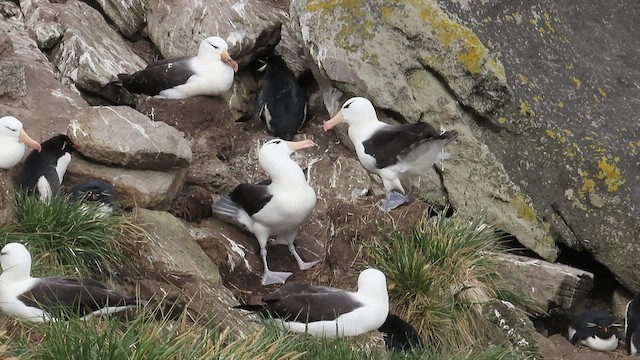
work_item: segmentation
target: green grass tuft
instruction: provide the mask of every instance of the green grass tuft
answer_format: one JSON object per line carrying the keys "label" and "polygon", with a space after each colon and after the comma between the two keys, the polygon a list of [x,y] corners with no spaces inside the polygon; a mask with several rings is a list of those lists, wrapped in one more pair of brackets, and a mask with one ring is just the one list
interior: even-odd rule
{"label": "green grass tuft", "polygon": [[500,280],[494,270],[490,254],[500,250],[499,237],[491,227],[483,226],[483,216],[466,217],[455,213],[450,217],[445,217],[446,210],[432,218],[425,217],[413,224],[410,232],[401,232],[394,227],[384,231],[388,244],[371,247],[371,254],[377,266],[386,274],[392,303],[397,305],[396,311],[416,327],[428,344],[456,349],[478,342],[486,344],[493,340],[495,326],[486,321],[480,313],[479,305],[490,299],[501,297]]}
{"label": "green grass tuft", "polygon": [[45,203],[39,201],[33,196],[16,194],[15,203],[18,215],[18,219],[16,223],[0,229],[0,247],[10,242],[19,242],[25,244],[33,257],[34,271],[39,276],[54,274],[60,275],[64,274],[104,278],[114,274],[116,264],[120,264],[124,258],[117,246],[117,240],[128,223],[127,218],[118,214],[101,217],[97,206],[70,200],[68,196],[58,196]]}

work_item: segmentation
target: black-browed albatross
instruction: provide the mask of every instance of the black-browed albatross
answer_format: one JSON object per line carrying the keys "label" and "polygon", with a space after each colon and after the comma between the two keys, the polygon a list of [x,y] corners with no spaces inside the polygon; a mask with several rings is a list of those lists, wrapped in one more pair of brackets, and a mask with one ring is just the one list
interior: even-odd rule
{"label": "black-browed albatross", "polygon": [[[436,160],[447,158],[449,154],[442,152],[444,146],[457,137],[459,133],[455,130],[442,132],[438,131],[429,124],[422,122],[412,124],[390,125],[378,120],[374,107],[368,99],[360,97],[355,97],[346,101],[339,112],[334,117],[323,124],[323,129],[327,131],[343,121],[349,125],[348,133],[361,163],[367,170],[380,176],[387,193],[385,200],[379,205],[382,210],[387,212],[409,201],[411,195],[419,185],[420,176],[433,166]],[[404,189],[400,179],[405,178],[410,178],[412,187],[408,194]],[[394,192],[397,190],[403,193]]]}
{"label": "black-browed albatross", "polygon": [[270,236],[276,236],[275,244],[286,244],[296,260],[300,269],[305,270],[315,265],[319,261],[309,262],[303,261],[297,252],[294,243],[299,227],[311,214],[316,202],[316,193],[308,184],[303,171],[297,163],[291,159],[291,154],[298,150],[311,147],[315,145],[313,141],[308,139],[303,141],[293,142],[278,139],[274,139],[264,143],[259,152],[259,163],[272,181],[268,184],[240,184],[228,195],[223,197],[213,205],[212,209],[214,213],[232,217],[237,222],[243,225],[256,236],[260,246],[260,252],[264,267],[264,272],[261,283],[265,285],[285,282],[292,272],[274,272],[268,269],[266,246]]}
{"label": "black-browed albatross", "polygon": [[378,329],[384,324],[389,312],[389,301],[385,275],[379,270],[370,268],[363,271],[358,278],[358,291],[353,292],[331,287],[309,285],[296,282],[284,284],[278,289],[262,297],[263,304],[256,305],[242,304],[235,307],[256,312],[265,317],[270,318],[283,329],[301,333],[308,333],[315,336],[331,338],[335,337],[354,336]]}
{"label": "black-browed albatross", "polygon": [[163,98],[180,99],[201,95],[219,95],[227,91],[232,85],[235,73],[238,69],[238,64],[229,56],[227,42],[218,36],[205,38],[200,44],[197,56],[186,56],[161,60],[151,63],[147,67],[132,74],[118,74],[118,80],[111,82],[118,86],[122,86],[130,92]]}
{"label": "black-browed albatross", "polygon": [[3,247],[0,253],[0,263],[2,270],[0,277],[0,308],[5,314],[35,322],[40,322],[57,319],[56,315],[65,316],[76,315],[85,319],[96,315],[113,313],[136,307],[141,304],[134,297],[124,296],[108,288],[100,282],[92,279],[60,276],[56,277],[31,278],[31,255],[25,246],[19,243],[9,243]]}
{"label": "black-browed albatross", "polygon": [[2,150],[0,153],[0,169],[10,169],[20,162],[26,149],[24,145],[41,152],[41,145],[29,137],[23,129],[23,124],[16,118],[12,116],[5,116],[0,119],[0,144],[2,144]]}

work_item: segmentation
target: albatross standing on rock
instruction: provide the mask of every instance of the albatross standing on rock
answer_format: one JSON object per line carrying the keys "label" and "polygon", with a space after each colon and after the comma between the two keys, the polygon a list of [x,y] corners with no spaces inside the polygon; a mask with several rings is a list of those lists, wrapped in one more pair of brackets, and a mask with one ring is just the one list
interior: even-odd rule
{"label": "albatross standing on rock", "polygon": [[68,315],[75,314],[86,319],[99,314],[107,314],[121,311],[141,305],[135,298],[122,295],[108,288],[100,282],[92,279],[59,276],[61,277],[32,278],[30,274],[31,270],[31,255],[24,245],[17,243],[9,243],[3,247],[0,253],[0,263],[2,270],[0,277],[0,308],[5,314],[35,322],[41,322],[55,319],[55,314]]}
{"label": "albatross standing on rock", "polygon": [[2,150],[0,153],[0,169],[10,169],[14,166],[19,163],[23,156],[25,151],[25,145],[38,151],[39,153],[41,150],[41,145],[29,137],[23,129],[23,125],[17,118],[10,116],[5,116],[0,119],[0,144],[2,144]]}
{"label": "albatross standing on rock", "polygon": [[204,39],[200,44],[197,56],[187,56],[157,61],[150,64],[145,68],[132,74],[118,74],[119,80],[111,82],[118,86],[122,86],[130,92],[144,94],[160,98],[181,99],[201,95],[219,95],[227,91],[232,85],[235,73],[238,69],[238,64],[229,56],[227,43],[221,38],[215,36]]}
{"label": "albatross standing on rock", "polygon": [[290,158],[291,154],[298,150],[311,147],[315,145],[313,141],[308,139],[303,141],[293,142],[278,139],[274,139],[265,143],[261,148],[259,154],[259,161],[261,166],[271,179],[270,184],[240,184],[227,196],[223,197],[213,205],[212,209],[214,213],[230,216],[236,221],[243,225],[255,235],[260,245],[260,250],[264,268],[264,272],[261,284],[266,285],[285,282],[292,272],[274,272],[269,270],[267,262],[267,253],[266,246],[270,236],[276,236],[275,244],[286,244],[297,262],[300,269],[305,270],[315,265],[319,261],[309,262],[303,261],[297,252],[294,243],[299,227],[310,215],[316,203],[316,195],[313,189],[308,185],[304,173],[298,164]]}
{"label": "albatross standing on rock", "polygon": [[385,275],[377,269],[366,269],[358,276],[358,291],[352,292],[331,287],[309,285],[295,282],[285,284],[278,289],[262,298],[264,304],[254,305],[243,304],[234,307],[245,310],[257,312],[263,316],[272,318],[283,329],[301,333],[308,333],[315,336],[324,337],[332,337],[354,336],[378,329],[384,324],[389,312],[389,300]]}
{"label": "albatross standing on rock", "polygon": [[[361,163],[368,171],[379,175],[387,192],[386,198],[380,205],[381,210],[387,212],[409,201],[410,197],[419,184],[420,176],[433,166],[436,160],[448,158],[449,154],[442,151],[447,144],[458,136],[458,132],[454,130],[442,132],[438,131],[429,124],[421,122],[413,124],[389,125],[378,120],[374,107],[368,99],[360,97],[355,97],[346,101],[339,112],[334,117],[323,124],[323,129],[327,131],[343,121],[349,125],[348,133]],[[406,193],[400,180],[405,177],[411,179],[412,186],[410,192]],[[394,192],[397,190],[403,193]]]}

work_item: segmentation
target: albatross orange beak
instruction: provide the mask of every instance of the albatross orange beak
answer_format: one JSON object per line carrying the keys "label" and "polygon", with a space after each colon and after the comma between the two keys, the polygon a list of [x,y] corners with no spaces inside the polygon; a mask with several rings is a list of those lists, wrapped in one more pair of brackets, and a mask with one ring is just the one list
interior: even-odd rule
{"label": "albatross orange beak", "polygon": [[310,139],[305,139],[307,140],[292,142],[294,141],[288,141],[286,142],[288,146],[291,151],[295,151],[315,146],[315,143]]}
{"label": "albatross orange beak", "polygon": [[19,141],[26,145],[27,146],[38,151],[40,153],[42,149],[40,144],[28,136],[24,130],[21,130],[19,134]]}
{"label": "albatross orange beak", "polygon": [[226,50],[222,52],[221,56],[222,62],[228,65],[229,66],[236,72],[238,71],[238,65],[230,56],[228,52]]}
{"label": "albatross orange beak", "polygon": [[341,109],[333,118],[323,123],[322,128],[323,126],[324,131],[327,131],[340,123],[344,121],[344,117]]}

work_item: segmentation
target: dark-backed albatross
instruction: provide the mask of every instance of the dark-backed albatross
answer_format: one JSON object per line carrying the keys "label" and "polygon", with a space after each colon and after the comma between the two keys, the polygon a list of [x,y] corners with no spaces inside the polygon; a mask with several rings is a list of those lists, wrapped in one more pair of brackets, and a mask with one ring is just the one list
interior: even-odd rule
{"label": "dark-backed albatross", "polygon": [[76,315],[85,319],[97,315],[117,312],[142,305],[134,297],[124,296],[108,288],[100,282],[92,279],[61,276],[57,277],[31,278],[31,255],[25,246],[19,243],[9,243],[3,247],[0,253],[0,263],[2,270],[0,277],[0,308],[5,314],[35,322],[42,322],[55,319],[57,315],[67,316]]}
{"label": "dark-backed albatross", "polygon": [[269,270],[267,262],[267,253],[266,246],[270,236],[276,236],[274,244],[286,244],[301,270],[309,269],[319,261],[305,262],[296,251],[294,243],[299,227],[311,214],[316,202],[316,195],[314,190],[310,187],[300,166],[290,158],[292,153],[298,150],[311,147],[315,145],[313,141],[308,139],[303,141],[292,142],[279,139],[274,139],[264,143],[259,152],[259,163],[272,181],[267,184],[240,184],[228,195],[224,196],[211,207],[214,213],[229,216],[244,226],[255,235],[259,243],[261,256],[264,267],[264,272],[261,283],[265,285],[285,282],[292,272],[276,272]]}
{"label": "dark-backed albatross", "polygon": [[309,285],[296,282],[287,283],[262,298],[263,304],[256,305],[242,304],[234,307],[246,310],[257,312],[262,316],[273,319],[276,324],[285,330],[302,333],[307,333],[315,336],[331,338],[335,337],[354,336],[378,329],[384,324],[389,312],[389,300],[385,275],[379,270],[370,268],[363,271],[358,278],[358,291],[353,292],[331,287]]}
{"label": "dark-backed albatross", "polygon": [[161,60],[151,63],[147,67],[132,74],[118,74],[118,80],[111,83],[123,87],[133,93],[144,94],[158,98],[181,99],[201,95],[219,95],[227,91],[232,85],[235,73],[238,69],[238,64],[229,56],[227,42],[220,37],[214,36],[203,40],[200,45],[197,56],[186,56]]}
{"label": "dark-backed albatross", "polygon": [[38,151],[41,151],[41,145],[29,137],[23,129],[23,124],[16,118],[12,116],[5,116],[0,118],[0,144],[2,144],[2,150],[0,153],[0,169],[10,169],[21,161],[27,146]]}
{"label": "dark-backed albatross", "polygon": [[[409,201],[412,194],[419,185],[420,177],[439,159],[448,158],[449,154],[442,151],[444,147],[459,135],[456,130],[440,132],[427,123],[421,122],[411,124],[391,125],[379,121],[372,103],[367,98],[355,97],[346,101],[340,110],[334,117],[323,124],[323,129],[327,131],[343,121],[349,125],[348,133],[361,163],[367,170],[380,176],[387,193],[386,197],[380,205],[381,210],[387,212]],[[401,182],[404,177],[411,180],[411,190],[406,193]]]}

